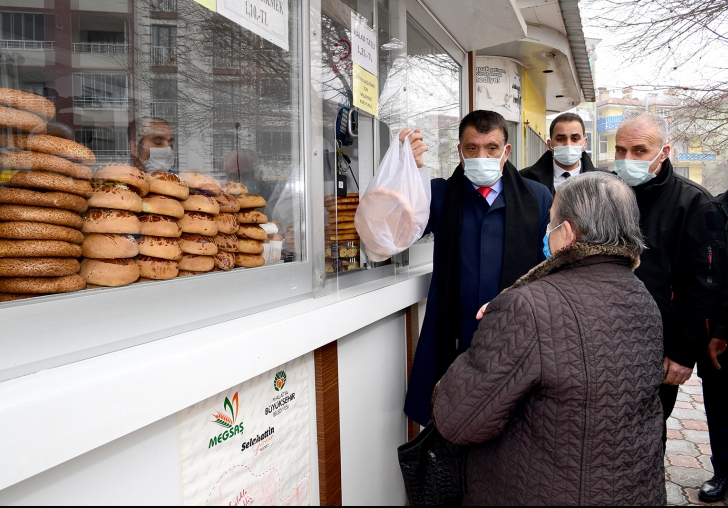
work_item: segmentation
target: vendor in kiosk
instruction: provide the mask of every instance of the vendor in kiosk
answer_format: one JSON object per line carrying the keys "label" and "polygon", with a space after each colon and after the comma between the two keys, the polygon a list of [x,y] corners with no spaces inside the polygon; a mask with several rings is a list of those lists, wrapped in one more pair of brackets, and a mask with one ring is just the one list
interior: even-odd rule
{"label": "vendor in kiosk", "polygon": [[[426,233],[435,233],[434,267],[424,323],[415,356],[405,406],[407,415],[422,426],[430,422],[430,400],[435,385],[457,356],[468,349],[478,324],[478,309],[546,258],[542,242],[546,233],[552,201],[551,191],[543,185],[523,178],[508,160],[512,147],[508,143],[508,129],[506,121],[500,114],[489,111],[474,111],[462,120],[459,131],[459,153],[461,162],[449,180],[432,179],[432,198],[429,224]],[[422,133],[415,131],[410,138],[418,168],[424,165],[422,156],[427,150]],[[407,129],[399,135],[403,143],[411,130]]]}
{"label": "vendor in kiosk", "polygon": [[174,151],[175,137],[174,129],[166,120],[159,118],[144,118],[138,123],[139,127],[135,136],[131,132],[129,145],[133,158],[133,165],[145,172],[162,171],[172,171],[175,163],[175,155]]}

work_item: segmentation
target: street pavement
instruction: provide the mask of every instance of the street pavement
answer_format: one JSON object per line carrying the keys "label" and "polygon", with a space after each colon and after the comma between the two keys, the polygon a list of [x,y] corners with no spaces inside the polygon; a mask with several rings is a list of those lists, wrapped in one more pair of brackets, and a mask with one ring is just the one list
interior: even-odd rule
{"label": "street pavement", "polygon": [[667,424],[668,430],[668,438],[665,462],[666,470],[668,505],[675,506],[728,506],[726,501],[711,504],[699,502],[698,491],[703,482],[711,478],[713,470],[710,459],[711,453],[700,379],[695,373],[692,378],[680,388],[677,404]]}

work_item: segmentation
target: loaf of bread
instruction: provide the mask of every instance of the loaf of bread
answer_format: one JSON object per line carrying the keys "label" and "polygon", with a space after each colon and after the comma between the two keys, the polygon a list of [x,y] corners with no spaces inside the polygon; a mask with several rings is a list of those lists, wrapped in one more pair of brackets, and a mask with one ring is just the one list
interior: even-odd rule
{"label": "loaf of bread", "polygon": [[88,148],[80,144],[70,140],[50,135],[36,134],[27,135],[23,134],[0,134],[0,147],[7,147],[27,151],[47,154],[62,157],[79,163],[88,164],[93,164],[97,161],[94,153]]}

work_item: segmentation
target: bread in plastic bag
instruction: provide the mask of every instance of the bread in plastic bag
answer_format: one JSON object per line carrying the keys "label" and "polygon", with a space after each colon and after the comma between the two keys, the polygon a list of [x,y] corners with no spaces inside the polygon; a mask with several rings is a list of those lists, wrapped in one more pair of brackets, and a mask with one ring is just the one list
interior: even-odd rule
{"label": "bread in plastic bag", "polygon": [[430,213],[431,187],[429,170],[417,167],[408,136],[403,145],[402,154],[400,158],[400,143],[397,139],[388,150],[375,176],[360,203],[355,216],[355,226],[364,246],[365,252],[373,262],[381,262],[409,248],[423,236],[429,220]]}

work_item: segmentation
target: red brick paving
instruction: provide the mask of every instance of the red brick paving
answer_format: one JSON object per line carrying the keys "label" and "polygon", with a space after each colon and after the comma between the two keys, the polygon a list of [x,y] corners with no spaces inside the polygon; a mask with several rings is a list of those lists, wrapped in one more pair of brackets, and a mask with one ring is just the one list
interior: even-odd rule
{"label": "red brick paving", "polygon": [[699,461],[695,457],[691,457],[682,455],[667,455],[668,462],[673,466],[688,468],[697,469],[702,469],[702,466]]}
{"label": "red brick paving", "polygon": [[690,379],[683,384],[686,386],[702,386],[701,381],[697,379]]}
{"label": "red brick paving", "polygon": [[705,422],[690,420],[680,420],[685,429],[694,430],[707,431],[708,429],[707,423]]}
{"label": "red brick paving", "polygon": [[703,395],[692,395],[693,400],[698,403],[702,404],[704,403],[704,399]]}
{"label": "red brick paving", "polygon": [[681,401],[677,401],[675,405],[675,408],[683,409],[687,409],[694,410],[695,408],[692,403]]}
{"label": "red brick paving", "polygon": [[699,450],[701,454],[701,455],[712,456],[712,450],[710,444],[697,444]]}
{"label": "red brick paving", "polygon": [[680,431],[676,430],[667,430],[667,435],[668,439],[677,440],[684,440],[684,437]]}

